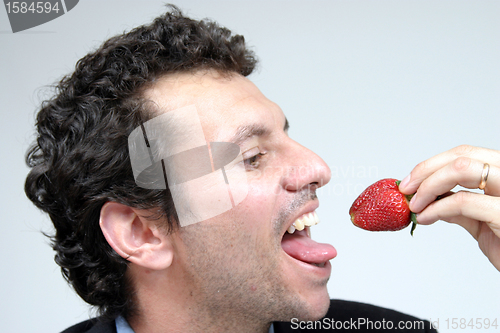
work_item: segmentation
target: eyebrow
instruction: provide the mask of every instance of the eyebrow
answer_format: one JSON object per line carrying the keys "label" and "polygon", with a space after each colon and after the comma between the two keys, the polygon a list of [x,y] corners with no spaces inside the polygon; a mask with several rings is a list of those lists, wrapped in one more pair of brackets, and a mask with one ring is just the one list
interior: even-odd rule
{"label": "eyebrow", "polygon": [[[236,133],[230,141],[236,144],[240,145],[250,138],[256,136],[264,136],[269,135],[271,131],[263,125],[259,124],[253,124],[249,125],[238,126]],[[287,132],[289,128],[289,122],[285,117],[285,124],[283,130],[285,132]]]}

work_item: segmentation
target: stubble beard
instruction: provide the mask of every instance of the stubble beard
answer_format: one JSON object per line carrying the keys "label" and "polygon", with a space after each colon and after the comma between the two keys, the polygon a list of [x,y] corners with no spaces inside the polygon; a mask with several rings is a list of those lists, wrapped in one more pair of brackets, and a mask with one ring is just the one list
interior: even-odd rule
{"label": "stubble beard", "polygon": [[[193,286],[192,298],[197,306],[192,308],[196,313],[192,314],[205,329],[209,326],[217,327],[221,324],[227,329],[233,323],[241,328],[243,323],[255,327],[275,321],[288,321],[292,318],[317,317],[313,314],[309,314],[307,304],[287,286],[286,279],[280,272],[281,244],[281,230],[290,217],[308,202],[316,198],[316,194],[308,190],[304,190],[279,209],[279,215],[272,223],[272,238],[276,241],[263,244],[256,234],[244,235],[239,227],[245,222],[235,218],[223,225],[199,223],[190,226],[180,232],[188,252],[186,266],[188,278]],[[203,324],[201,318],[206,319]]]}

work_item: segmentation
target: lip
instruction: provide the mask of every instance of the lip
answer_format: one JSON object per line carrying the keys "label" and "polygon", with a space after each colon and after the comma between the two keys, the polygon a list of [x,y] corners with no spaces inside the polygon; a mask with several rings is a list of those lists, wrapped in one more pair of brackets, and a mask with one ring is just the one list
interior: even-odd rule
{"label": "lip", "polygon": [[289,259],[292,263],[301,267],[301,270],[305,270],[307,272],[306,275],[313,275],[320,279],[329,279],[331,272],[332,267],[329,259],[326,261],[323,267],[316,266],[299,260],[294,258],[290,256],[285,252],[283,251],[284,254],[287,258],[288,261]]}
{"label": "lip", "polygon": [[281,235],[284,236],[290,226],[300,217],[308,213],[314,212],[319,206],[319,201],[318,199],[314,199],[314,200],[306,204],[300,211],[293,215],[289,222],[285,225],[285,228]]}
{"label": "lip", "polygon": [[[305,272],[306,276],[315,276],[315,279],[326,281],[328,281],[331,275],[332,266],[331,265],[330,260],[337,256],[336,250],[334,257],[329,260],[325,261],[324,265],[325,266],[321,267],[302,261],[291,256],[282,249],[281,249],[286,259],[292,266],[299,267],[301,272]],[[316,197],[316,199],[310,201],[300,209],[297,213],[292,215],[289,222],[284,226],[285,228],[281,235],[282,239],[290,226],[300,217],[306,214],[314,212],[319,206],[319,201]],[[309,230],[307,237],[312,238]],[[311,227],[305,227],[304,231],[305,230]]]}

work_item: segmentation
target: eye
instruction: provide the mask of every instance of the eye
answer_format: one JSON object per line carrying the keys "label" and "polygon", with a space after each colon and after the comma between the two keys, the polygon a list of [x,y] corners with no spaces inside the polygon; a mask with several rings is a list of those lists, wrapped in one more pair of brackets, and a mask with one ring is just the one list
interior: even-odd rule
{"label": "eye", "polygon": [[242,154],[243,156],[245,167],[248,170],[256,169],[260,166],[261,158],[267,153],[265,152],[261,152],[259,148],[255,147],[247,151]]}
{"label": "eye", "polygon": [[260,157],[264,155],[265,154],[260,153],[256,155],[255,155],[252,157],[245,160],[245,165],[252,168],[258,168],[260,164]]}

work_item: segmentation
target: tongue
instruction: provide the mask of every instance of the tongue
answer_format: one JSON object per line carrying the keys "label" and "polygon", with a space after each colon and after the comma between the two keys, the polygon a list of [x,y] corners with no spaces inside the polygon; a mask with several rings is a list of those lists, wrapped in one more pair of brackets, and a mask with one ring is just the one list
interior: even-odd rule
{"label": "tongue", "polygon": [[318,243],[309,238],[304,230],[299,232],[295,230],[294,234],[285,233],[282,242],[282,248],[287,254],[296,259],[311,264],[320,264],[334,258],[337,254],[336,250],[332,245],[328,244]]}

